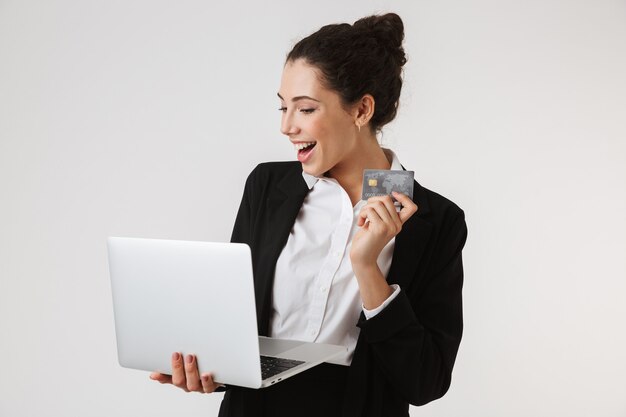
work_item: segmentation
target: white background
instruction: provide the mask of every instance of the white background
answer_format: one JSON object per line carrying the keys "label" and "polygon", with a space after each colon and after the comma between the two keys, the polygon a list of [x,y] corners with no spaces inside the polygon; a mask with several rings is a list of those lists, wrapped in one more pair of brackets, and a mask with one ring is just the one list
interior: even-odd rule
{"label": "white background", "polygon": [[147,373],[120,368],[117,364],[105,242],[108,235],[227,241],[247,174],[259,161],[295,159],[294,151],[280,132],[277,92],[284,57],[295,41],[328,23],[349,22],[374,12],[397,11],[405,21],[408,59],[398,119],[386,128],[382,143],[394,149],[421,184],[452,199],[465,210],[470,234],[463,255],[466,273],[464,300],[466,328],[449,392],[443,399],[411,411],[412,416],[626,416],[626,77],[626,2],[605,0],[337,1],[212,2],[190,1],[0,1],[0,394],[0,416],[215,416],[222,395],[187,394],[149,381]]}

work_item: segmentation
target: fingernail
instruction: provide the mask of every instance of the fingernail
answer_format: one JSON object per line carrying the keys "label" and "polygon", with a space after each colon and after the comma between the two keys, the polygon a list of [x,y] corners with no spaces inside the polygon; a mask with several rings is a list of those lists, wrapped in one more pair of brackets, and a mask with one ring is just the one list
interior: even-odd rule
{"label": "fingernail", "polygon": [[193,355],[187,355],[186,360],[187,363],[190,364],[193,362]]}
{"label": "fingernail", "polygon": [[172,359],[177,361],[178,360],[180,359],[180,354],[177,352],[176,352],[172,354]]}

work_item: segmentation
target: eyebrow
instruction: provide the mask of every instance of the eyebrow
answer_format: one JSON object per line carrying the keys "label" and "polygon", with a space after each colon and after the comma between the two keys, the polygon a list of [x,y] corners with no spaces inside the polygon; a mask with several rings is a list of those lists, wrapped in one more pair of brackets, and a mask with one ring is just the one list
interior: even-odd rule
{"label": "eyebrow", "polygon": [[[320,101],[311,97],[303,95],[304,96],[297,96],[291,99],[293,100],[290,101],[295,102],[300,100],[307,99],[312,100],[316,102],[320,102]],[[279,94],[281,93],[277,93],[278,97],[282,100],[284,101],[284,98]]]}

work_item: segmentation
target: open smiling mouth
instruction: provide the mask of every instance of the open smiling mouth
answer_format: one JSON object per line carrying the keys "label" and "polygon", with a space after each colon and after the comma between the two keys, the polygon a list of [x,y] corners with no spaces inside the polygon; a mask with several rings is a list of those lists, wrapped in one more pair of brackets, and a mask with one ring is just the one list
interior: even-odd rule
{"label": "open smiling mouth", "polygon": [[308,158],[312,152],[316,145],[316,142],[304,142],[300,143],[294,144],[295,149],[297,150],[298,160],[301,162],[305,162]]}

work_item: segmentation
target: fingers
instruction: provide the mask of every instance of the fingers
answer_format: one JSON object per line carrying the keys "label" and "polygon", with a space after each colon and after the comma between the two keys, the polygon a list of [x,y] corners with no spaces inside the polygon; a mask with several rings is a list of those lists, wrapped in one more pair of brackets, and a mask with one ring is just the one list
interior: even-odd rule
{"label": "fingers", "polygon": [[172,384],[182,389],[187,392],[193,392],[208,393],[213,392],[221,385],[214,382],[211,374],[203,374],[200,378],[196,355],[189,355],[183,356],[179,351],[172,354],[171,361],[172,375],[163,374],[158,372],[154,372],[150,374],[150,378],[163,384]]}
{"label": "fingers", "polygon": [[[371,230],[377,234],[381,233],[387,235],[395,235],[399,231],[394,221],[389,214],[383,202],[377,201],[368,202],[368,205],[364,207],[359,214],[360,218],[367,229]],[[369,224],[365,225],[367,219],[369,220]]]}
{"label": "fingers", "polygon": [[189,391],[200,392],[204,392],[200,378],[195,355],[187,355],[185,358],[185,369],[186,387]]}
{"label": "fingers", "polygon": [[374,206],[377,212],[384,221],[393,223],[396,227],[395,234],[397,234],[401,229],[402,224],[397,213],[396,207],[393,202],[391,198],[380,199],[380,204]]}
{"label": "fingers", "polygon": [[172,354],[171,364],[172,370],[172,384],[188,392],[187,383],[183,361],[183,357],[178,351]]}
{"label": "fingers", "polygon": [[367,200],[367,205],[360,211],[357,226],[364,226],[366,222],[366,219],[372,223],[366,227],[373,225],[378,231],[390,236],[396,235],[402,229],[402,223],[393,201],[390,196],[380,196],[376,197],[373,197]]}
{"label": "fingers", "polygon": [[162,384],[171,384],[172,382],[172,378],[170,375],[158,373],[159,372],[153,372],[150,376],[151,379],[159,382]]}
{"label": "fingers", "polygon": [[203,374],[201,377],[202,389],[204,393],[211,393],[215,391],[220,385],[215,383],[211,374]]}
{"label": "fingers", "polygon": [[393,233],[395,235],[401,230],[402,224],[412,216],[419,208],[407,195],[393,191],[393,196],[402,206],[401,210],[398,212],[390,196],[382,196],[372,197],[367,200],[367,205],[360,211],[357,223],[358,227],[364,227],[368,228],[367,221],[376,223],[381,222],[389,227],[393,224],[396,229]]}
{"label": "fingers", "polygon": [[399,213],[399,216],[402,223],[406,222],[413,214],[417,212],[418,207],[407,195],[400,193],[396,192],[392,192],[394,198],[402,204],[402,208]]}

